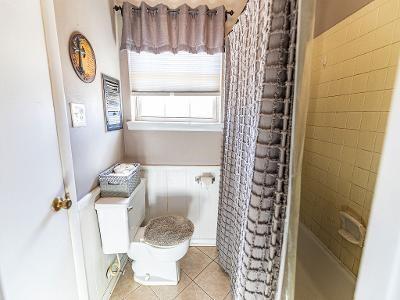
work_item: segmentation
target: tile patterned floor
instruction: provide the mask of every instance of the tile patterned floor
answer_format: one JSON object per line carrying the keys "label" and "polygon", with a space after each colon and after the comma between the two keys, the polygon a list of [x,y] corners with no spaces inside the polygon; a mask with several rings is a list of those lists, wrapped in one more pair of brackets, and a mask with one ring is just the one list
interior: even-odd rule
{"label": "tile patterned floor", "polygon": [[228,275],[222,270],[218,264],[217,251],[215,247],[190,247],[188,252],[185,257],[181,259],[181,280],[177,286],[144,286],[133,281],[133,274],[130,261],[127,263],[124,274],[120,278],[110,299],[115,300],[170,300],[174,299],[181,300],[233,300],[230,291],[230,287]]}

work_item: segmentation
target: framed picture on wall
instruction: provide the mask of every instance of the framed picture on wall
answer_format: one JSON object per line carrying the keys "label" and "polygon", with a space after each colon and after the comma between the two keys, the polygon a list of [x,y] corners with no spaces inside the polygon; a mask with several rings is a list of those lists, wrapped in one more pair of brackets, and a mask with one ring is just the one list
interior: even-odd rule
{"label": "framed picture on wall", "polygon": [[119,130],[123,128],[123,124],[122,105],[119,80],[106,75],[101,73],[102,79],[103,96],[104,104],[104,109],[106,125],[106,130],[109,131]]}

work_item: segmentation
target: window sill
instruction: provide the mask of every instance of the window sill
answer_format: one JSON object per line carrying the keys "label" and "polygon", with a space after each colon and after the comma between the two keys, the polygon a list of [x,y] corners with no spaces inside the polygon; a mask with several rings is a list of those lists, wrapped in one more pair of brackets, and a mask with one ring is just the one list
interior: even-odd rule
{"label": "window sill", "polygon": [[223,132],[223,123],[209,123],[211,124],[203,123],[194,123],[162,122],[158,122],[132,121],[128,121],[127,124],[128,130],[143,131],[181,131],[204,132]]}

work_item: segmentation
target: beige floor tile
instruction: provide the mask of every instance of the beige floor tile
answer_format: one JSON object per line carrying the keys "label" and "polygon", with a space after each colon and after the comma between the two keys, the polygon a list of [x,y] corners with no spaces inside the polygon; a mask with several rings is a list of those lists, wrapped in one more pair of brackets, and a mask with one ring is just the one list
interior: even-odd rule
{"label": "beige floor tile", "polygon": [[189,286],[180,293],[177,298],[174,299],[178,300],[210,300],[211,298],[197,285],[193,282],[189,285]]}
{"label": "beige floor tile", "polygon": [[138,288],[141,285],[133,280],[133,273],[130,262],[128,262],[125,267],[124,272],[120,277],[115,288],[111,297],[111,299],[115,300],[122,299],[127,295]]}
{"label": "beige floor tile", "polygon": [[227,293],[229,294],[223,299],[226,300],[234,300],[232,292]]}
{"label": "beige floor tile", "polygon": [[110,297],[109,299],[112,300],[121,300],[122,298],[116,294],[113,293]]}
{"label": "beige floor tile", "polygon": [[178,285],[174,286],[151,286],[151,288],[158,298],[162,300],[168,300],[173,299],[182,291],[192,282],[190,278],[183,272],[181,272],[181,277],[179,282]]}
{"label": "beige floor tile", "polygon": [[141,286],[129,294],[123,299],[125,300],[157,300],[157,296],[155,294],[149,286],[143,286],[144,285]]}
{"label": "beige floor tile", "polygon": [[221,266],[222,267],[219,260],[219,256],[217,256],[214,260],[214,262]]}
{"label": "beige floor tile", "polygon": [[192,279],[194,279],[212,260],[206,255],[195,247],[190,247],[188,252],[180,261],[180,263],[181,267],[186,274]]}
{"label": "beige floor tile", "polygon": [[195,247],[204,253],[213,260],[218,257],[218,251],[216,247],[202,246]]}
{"label": "beige floor tile", "polygon": [[193,280],[211,297],[216,300],[222,300],[226,297],[230,290],[230,284],[228,276],[217,263],[213,262],[208,265],[206,269],[202,271],[200,275]]}

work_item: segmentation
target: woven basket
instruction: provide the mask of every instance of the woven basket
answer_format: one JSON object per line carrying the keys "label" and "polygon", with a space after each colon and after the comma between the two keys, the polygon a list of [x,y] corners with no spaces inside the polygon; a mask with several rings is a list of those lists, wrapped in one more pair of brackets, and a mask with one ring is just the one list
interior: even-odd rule
{"label": "woven basket", "polygon": [[114,168],[119,164],[116,164],[104,171],[99,174],[99,178],[101,193],[101,197],[129,197],[135,189],[140,183],[140,164],[134,163],[135,167],[129,175],[123,176],[115,175],[113,172]]}

